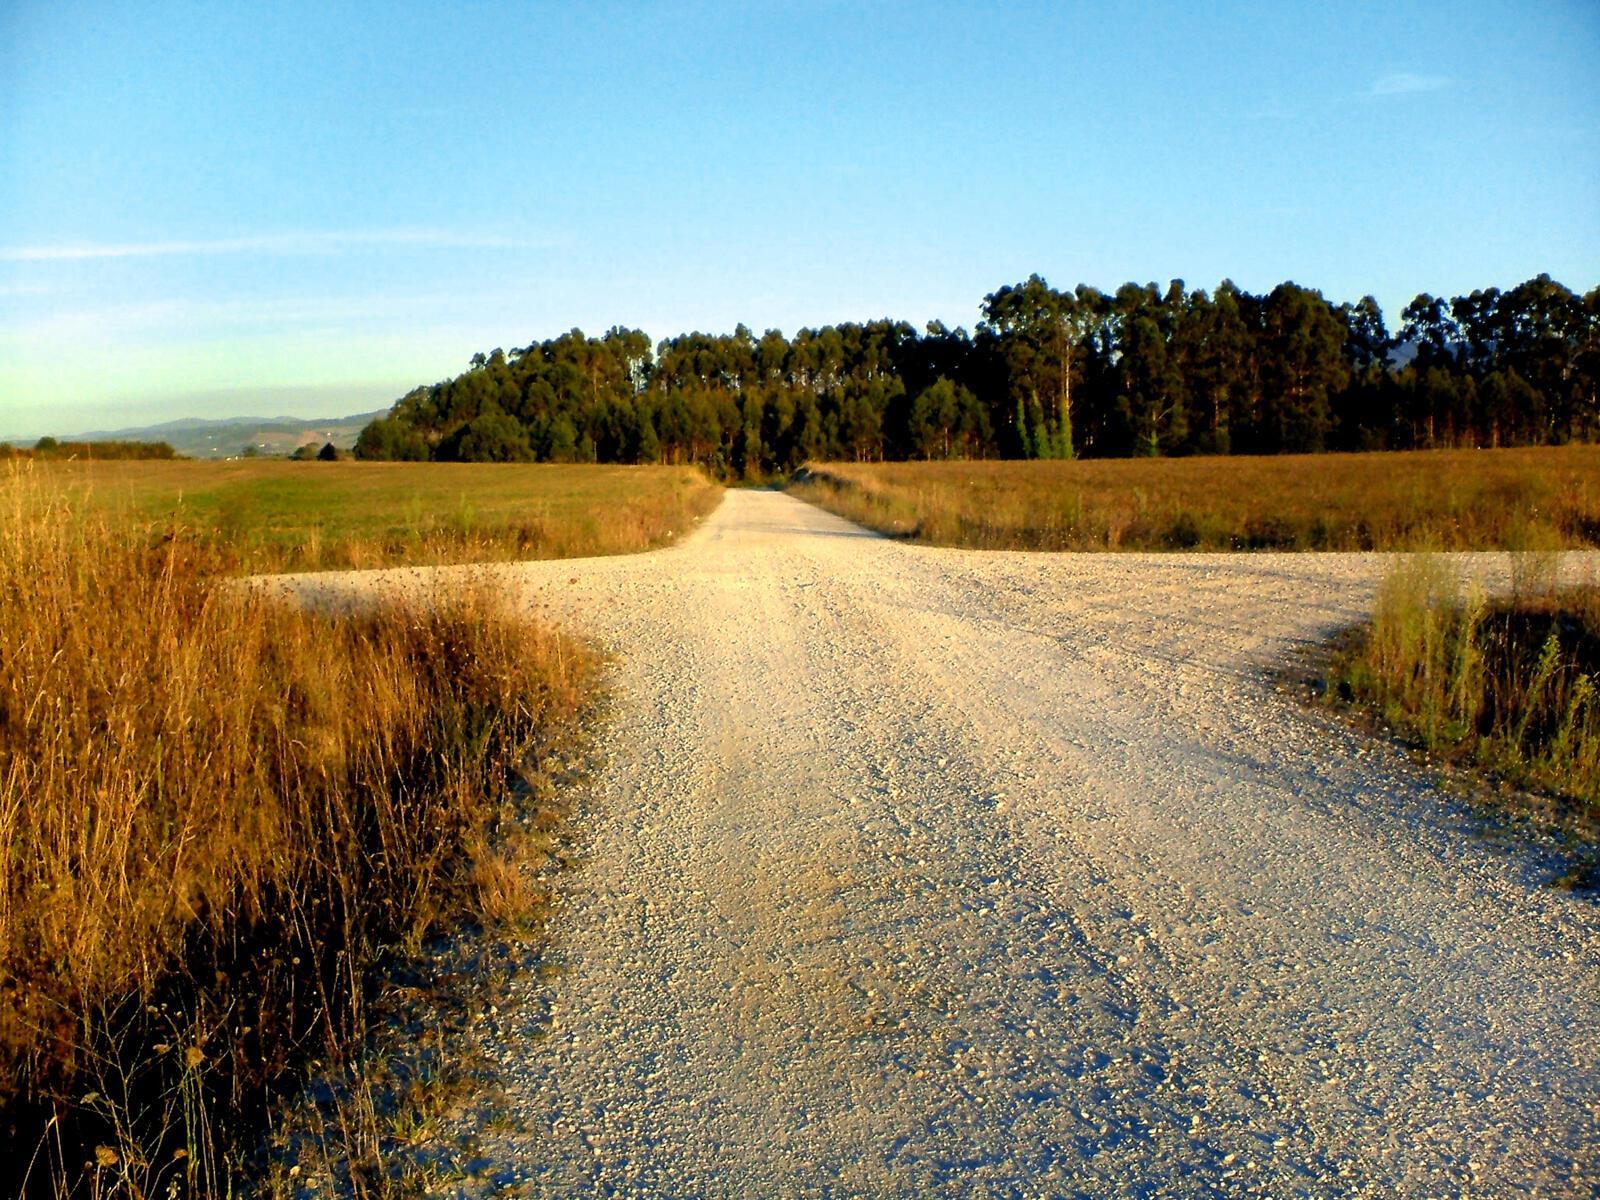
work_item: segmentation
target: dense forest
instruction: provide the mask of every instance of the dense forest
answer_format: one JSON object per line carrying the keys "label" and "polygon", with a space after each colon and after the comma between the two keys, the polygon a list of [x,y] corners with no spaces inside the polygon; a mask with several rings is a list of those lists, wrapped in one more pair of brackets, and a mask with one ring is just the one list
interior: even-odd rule
{"label": "dense forest", "polygon": [[1544,274],[1507,291],[1491,288],[1448,299],[1419,294],[1392,333],[1376,300],[1334,305],[1315,290],[1288,283],[1256,296],[1224,280],[1214,291],[1129,283],[1110,294],[1085,286],[1060,292],[1036,276],[986,296],[975,332],[884,319],[782,333],[682,334],[654,345],[642,331],[616,328],[596,339],[576,330],[552,340],[473,356],[470,369],[453,379],[414,390],[360,434],[355,454],[366,459],[697,463],[719,473],[754,475],[790,470],[806,459],[1046,458],[1535,445],[1594,439],[1600,430],[1600,286],[1580,296]]}

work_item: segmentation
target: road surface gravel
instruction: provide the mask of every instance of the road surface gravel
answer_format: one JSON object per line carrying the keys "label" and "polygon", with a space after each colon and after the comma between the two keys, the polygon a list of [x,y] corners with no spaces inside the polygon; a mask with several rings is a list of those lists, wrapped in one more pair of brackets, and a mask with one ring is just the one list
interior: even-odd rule
{"label": "road surface gravel", "polygon": [[[571,875],[554,924],[564,971],[520,980],[492,1035],[510,1109],[474,1133],[479,1184],[533,1195],[706,1197],[1119,1196],[1590,1196],[1600,1192],[1600,933],[1594,901],[1548,885],[1561,866],[1555,852],[1501,836],[1409,756],[1275,690],[1271,672],[1301,648],[1364,616],[1390,560],[1380,555],[1069,555],[938,550],[883,539],[781,493],[738,491],[677,547],[639,556],[490,567],[529,610],[596,639],[614,652],[614,703],[599,770],[582,802],[585,865]],[[325,596],[447,583],[464,568],[304,577],[287,586]],[[1473,556],[1472,569],[1504,573],[1499,556]]]}

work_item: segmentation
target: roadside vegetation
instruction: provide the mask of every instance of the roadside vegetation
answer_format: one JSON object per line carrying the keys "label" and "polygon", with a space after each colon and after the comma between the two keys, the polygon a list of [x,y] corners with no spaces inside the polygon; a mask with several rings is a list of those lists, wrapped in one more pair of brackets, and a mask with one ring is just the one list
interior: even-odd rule
{"label": "roadside vegetation", "polygon": [[80,509],[135,526],[157,523],[205,553],[212,567],[237,573],[569,557],[625,553],[667,544],[715,506],[720,491],[699,470],[688,467],[639,468],[543,465],[386,464],[246,460],[227,462],[56,462],[35,464],[37,486],[57,489]]}
{"label": "roadside vegetation", "polygon": [[91,509],[27,472],[0,479],[0,844],[6,853],[0,903],[0,1195],[237,1196],[270,1096],[295,1086],[310,1059],[329,1071],[355,1061],[367,1031],[366,994],[373,965],[461,919],[537,921],[540,897],[527,875],[558,834],[537,788],[511,790],[574,739],[591,690],[592,660],[569,640],[503,612],[491,595],[467,590],[413,608],[391,604],[355,615],[322,615],[271,599],[220,576],[229,561],[208,538]]}
{"label": "roadside vegetation", "polygon": [[1402,564],[1384,581],[1371,623],[1336,656],[1330,675],[1340,697],[1363,705],[1427,749],[1467,760],[1517,785],[1576,803],[1591,835],[1600,825],[1600,587],[1592,577],[1580,583],[1560,583],[1553,556],[1526,556],[1519,563],[1511,595],[1490,600],[1479,585],[1467,583],[1447,560],[1421,555]]}
{"label": "roadside vegetation", "polygon": [[789,486],[795,494],[881,532],[936,544],[986,549],[1073,550],[1289,550],[1556,549],[1600,545],[1600,446],[1508,450],[1072,462],[809,464]]}

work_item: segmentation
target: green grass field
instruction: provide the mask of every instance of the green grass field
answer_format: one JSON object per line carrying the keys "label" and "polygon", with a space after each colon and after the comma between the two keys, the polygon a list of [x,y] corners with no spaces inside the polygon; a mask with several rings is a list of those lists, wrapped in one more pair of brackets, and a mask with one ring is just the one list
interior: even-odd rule
{"label": "green grass field", "polygon": [[1564,549],[1600,545],[1600,446],[1506,450],[1046,462],[812,463],[793,487],[795,493],[871,528],[935,544],[993,549],[1070,550],[1373,550]]}
{"label": "green grass field", "polygon": [[1,483],[45,498],[59,491],[72,501],[156,535],[175,529],[202,545],[229,569],[251,571],[302,570],[614,554],[667,544],[713,508],[720,490],[696,469],[669,467],[376,463],[178,462],[43,463],[18,467]]}

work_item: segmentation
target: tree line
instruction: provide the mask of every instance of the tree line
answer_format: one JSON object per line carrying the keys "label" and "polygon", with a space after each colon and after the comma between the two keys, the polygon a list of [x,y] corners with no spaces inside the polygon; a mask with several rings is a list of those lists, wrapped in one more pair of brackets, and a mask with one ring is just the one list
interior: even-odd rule
{"label": "tree line", "polygon": [[1449,299],[1419,294],[1391,333],[1374,298],[1334,305],[1318,291],[1287,282],[1256,296],[1225,280],[1214,291],[1129,283],[1109,294],[1084,285],[1065,292],[1036,276],[986,295],[974,331],[886,319],[756,335],[742,324],[731,334],[687,333],[653,344],[643,331],[617,327],[597,338],[578,330],[524,347],[477,354],[462,375],[410,392],[363,430],[354,449],[358,458],[403,460],[695,463],[722,474],[757,475],[791,470],[807,459],[1053,458],[1542,445],[1594,439],[1600,427],[1600,286],[1581,296],[1544,274],[1504,292],[1492,287]]}
{"label": "tree line", "polygon": [[53,436],[40,437],[32,448],[17,447],[0,441],[0,459],[32,458],[53,460],[58,459],[109,460],[173,460],[181,457],[168,442],[113,440],[87,442],[83,441],[61,441]]}

